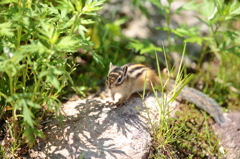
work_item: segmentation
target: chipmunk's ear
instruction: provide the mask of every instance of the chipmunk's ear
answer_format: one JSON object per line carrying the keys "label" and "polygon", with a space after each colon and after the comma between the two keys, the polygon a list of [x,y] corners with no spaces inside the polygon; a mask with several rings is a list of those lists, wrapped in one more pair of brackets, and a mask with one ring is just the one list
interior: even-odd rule
{"label": "chipmunk's ear", "polygon": [[113,64],[112,66],[112,62],[110,62],[109,67],[109,69],[112,68]]}
{"label": "chipmunk's ear", "polygon": [[123,76],[126,77],[127,75],[128,66],[124,66],[123,69]]}
{"label": "chipmunk's ear", "polygon": [[109,67],[109,72],[107,73],[110,73],[114,68],[115,66],[111,63],[113,62],[110,62]]}

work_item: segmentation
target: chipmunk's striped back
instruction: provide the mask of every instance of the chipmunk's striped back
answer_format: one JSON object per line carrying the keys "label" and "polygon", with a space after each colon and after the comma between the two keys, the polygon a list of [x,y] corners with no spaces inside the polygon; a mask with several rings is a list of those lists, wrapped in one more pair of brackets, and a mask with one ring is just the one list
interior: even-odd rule
{"label": "chipmunk's striped back", "polygon": [[137,78],[142,75],[148,70],[150,69],[144,65],[140,64],[128,64],[123,66],[127,66],[128,68],[128,75],[134,78]]}
{"label": "chipmunk's striped back", "polygon": [[[146,77],[147,81],[153,82],[154,84],[157,76],[155,72],[151,69],[141,64],[134,64],[132,63],[121,66],[117,66],[113,65],[110,63],[108,76],[107,77],[106,86],[107,84],[108,88],[118,87],[126,81],[130,80],[134,80],[134,82],[136,82],[140,80],[142,85],[139,85],[137,86],[143,88],[144,84],[143,81]],[[152,78],[152,81],[150,80],[149,79],[150,76],[155,78]]]}

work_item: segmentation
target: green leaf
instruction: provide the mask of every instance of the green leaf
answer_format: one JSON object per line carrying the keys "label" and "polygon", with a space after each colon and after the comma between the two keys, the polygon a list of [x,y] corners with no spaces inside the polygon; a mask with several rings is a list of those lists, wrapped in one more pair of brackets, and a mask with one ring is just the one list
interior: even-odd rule
{"label": "green leaf", "polygon": [[86,97],[85,91],[86,92],[87,91],[87,87],[83,86],[73,86],[72,89],[76,92],[84,97]]}
{"label": "green leaf", "polygon": [[157,0],[149,0],[152,4],[156,5],[158,8],[162,8],[162,6],[161,1]]}
{"label": "green leaf", "polygon": [[198,37],[194,36],[196,37],[191,37],[184,40],[185,43],[195,43],[195,42],[199,44],[200,45],[202,45],[203,39],[202,37]]}
{"label": "green leaf", "polygon": [[56,0],[56,1],[58,4],[56,8],[62,10],[68,10],[70,12],[74,12],[75,11],[75,7],[74,6],[70,0]]}
{"label": "green leaf", "polygon": [[60,84],[58,80],[53,74],[49,74],[47,77],[46,81],[48,81],[52,86],[58,90],[60,88]]}
{"label": "green leaf", "polygon": [[84,13],[91,12],[100,10],[101,9],[103,8],[101,7],[105,1],[106,0],[87,0],[84,7],[83,6],[82,13]]}
{"label": "green leaf", "polygon": [[65,74],[68,80],[69,80],[72,85],[74,85],[74,80],[73,82],[71,75],[70,77],[70,73],[66,72],[65,73]]}
{"label": "green leaf", "polygon": [[238,39],[239,35],[240,37],[240,32],[235,30],[228,30],[226,31],[219,31],[219,34],[221,34],[221,33],[225,35],[233,41],[237,39]]}
{"label": "green leaf", "polygon": [[55,7],[50,3],[50,6],[49,6],[46,4],[41,3],[39,4],[41,7],[42,8],[47,9],[45,10],[51,14],[55,14],[55,15],[59,14],[58,9]]}
{"label": "green leaf", "polygon": [[40,21],[41,28],[38,28],[37,31],[42,34],[37,35],[44,40],[45,40],[51,45],[55,44],[58,39],[59,35],[59,33],[55,26],[52,24],[42,21]]}
{"label": "green leaf", "polygon": [[90,24],[94,24],[92,23],[96,22],[91,19],[81,19],[81,24],[87,25]]}
{"label": "green leaf", "polygon": [[137,50],[135,51],[140,51],[140,54],[147,53],[154,53],[156,51],[160,51],[161,53],[162,49],[162,48],[156,46],[148,40],[147,39],[143,39],[143,41],[140,41],[135,39],[131,39],[131,42],[126,46],[129,48]]}
{"label": "green leaf", "polygon": [[19,74],[20,72],[21,74],[21,70],[26,66],[25,64],[21,64],[20,66],[19,62],[25,57],[22,53],[18,52],[14,52],[16,53],[11,53],[11,57],[1,58],[5,60],[4,61],[0,61],[0,72],[4,72],[7,73],[8,76],[14,77],[14,76]]}
{"label": "green leaf", "polygon": [[38,76],[38,78],[41,78],[48,75],[49,74],[49,70],[45,70],[41,72],[40,73]]}
{"label": "green leaf", "polygon": [[56,47],[59,51],[61,51],[73,52],[77,51],[77,50],[79,47],[79,40],[72,38],[74,37],[68,36],[63,37],[57,44]]}
{"label": "green leaf", "polygon": [[0,37],[5,36],[10,37],[14,36],[14,32],[12,27],[11,29],[12,25],[12,23],[10,22],[7,22],[0,24]]}
{"label": "green leaf", "polygon": [[200,21],[205,24],[209,27],[210,27],[211,22],[209,20],[203,19],[205,17],[202,18],[197,16],[193,16],[196,18]]}
{"label": "green leaf", "polygon": [[207,20],[211,20],[214,19],[214,18],[216,15],[218,11],[218,9],[214,2],[215,1],[211,1],[205,0],[204,1],[201,5],[201,9],[199,11]]}
{"label": "green leaf", "polygon": [[24,53],[28,52],[33,53],[38,53],[43,54],[50,53],[50,50],[39,41],[36,41],[30,40],[31,44],[28,44],[21,46],[21,50],[22,48],[21,52]]}
{"label": "green leaf", "polygon": [[33,127],[35,122],[34,121],[32,118],[34,117],[30,109],[28,108],[26,100],[22,99],[19,100],[21,101],[23,108],[23,120],[27,123],[32,127]]}
{"label": "green leaf", "polygon": [[[51,67],[51,68],[54,75],[62,75],[63,73],[62,69],[61,71],[59,67],[59,69],[54,66]],[[58,61],[59,61],[59,60],[58,59]]]}
{"label": "green leaf", "polygon": [[18,0],[1,0],[0,4],[4,4],[13,3],[18,3]]}
{"label": "green leaf", "polygon": [[93,58],[97,63],[100,63],[104,68],[104,66],[100,59],[103,58],[97,54],[93,51],[91,51]]}
{"label": "green leaf", "polygon": [[167,27],[158,27],[155,29],[166,31],[171,31],[171,28]]}
{"label": "green leaf", "polygon": [[240,59],[240,46],[236,46],[232,47],[226,50],[226,51],[231,53],[239,57]]}
{"label": "green leaf", "polygon": [[199,35],[198,31],[199,33],[199,31],[197,27],[187,27],[187,25],[183,25],[179,28],[174,29],[170,30],[173,31],[171,32],[182,37],[186,36],[191,37],[198,37]]}
{"label": "green leaf", "polygon": [[85,5],[90,5],[91,4],[93,0],[86,0]]}
{"label": "green leaf", "polygon": [[35,128],[31,127],[28,125],[26,125],[26,129],[25,127],[23,134],[23,140],[24,138],[27,144],[28,142],[29,147],[32,148],[34,146],[35,142],[35,135],[41,138],[45,138],[45,136],[43,132],[42,131]]}
{"label": "green leaf", "polygon": [[75,5],[76,10],[79,12],[81,12],[83,5],[83,1],[79,0],[81,1],[77,0],[74,0],[73,2]]}
{"label": "green leaf", "polygon": [[26,100],[27,105],[31,106],[31,107],[39,109],[40,108],[42,107],[40,105],[29,100]]}
{"label": "green leaf", "polygon": [[231,19],[236,17],[236,16],[240,15],[240,3],[236,0],[233,1],[235,2],[232,2],[228,5],[230,5],[229,10],[229,14],[231,17]]}
{"label": "green leaf", "polygon": [[82,25],[79,25],[78,27],[78,31],[82,38],[85,38],[85,33],[88,31],[86,27]]}
{"label": "green leaf", "polygon": [[34,135],[35,133],[38,137],[42,138],[46,138],[45,137],[44,133],[40,130],[36,129],[33,129]]}
{"label": "green leaf", "polygon": [[76,16],[75,14],[72,18],[63,25],[62,29],[64,29],[68,28],[73,25],[75,21]]}
{"label": "green leaf", "polygon": [[194,0],[191,1],[189,1],[182,6],[178,8],[175,12],[178,13],[181,11],[192,10],[198,10],[199,9],[199,5],[195,3],[197,2]]}
{"label": "green leaf", "polygon": [[54,66],[52,66],[46,70],[41,72],[38,77],[41,78],[45,76],[46,76],[46,82],[50,82],[48,83],[51,84],[54,88],[59,89],[60,87],[60,83],[56,76],[57,75],[62,75],[63,73],[62,71],[58,69]]}
{"label": "green leaf", "polygon": [[35,138],[32,130],[34,130],[28,125],[27,125],[23,133],[23,140],[24,138],[27,144],[28,142],[29,146],[29,147],[33,147],[33,146],[35,142]]}

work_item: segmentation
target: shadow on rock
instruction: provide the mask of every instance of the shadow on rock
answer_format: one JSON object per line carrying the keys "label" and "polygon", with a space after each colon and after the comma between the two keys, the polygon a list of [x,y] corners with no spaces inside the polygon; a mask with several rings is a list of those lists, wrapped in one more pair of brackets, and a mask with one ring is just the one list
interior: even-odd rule
{"label": "shadow on rock", "polygon": [[145,158],[149,151],[151,139],[150,135],[146,128],[145,124],[140,116],[139,109],[143,109],[141,98],[135,98],[135,99],[120,107],[107,105],[97,100],[90,100],[69,102],[64,105],[65,119],[63,125],[60,124],[58,120],[54,119],[51,123],[46,124],[44,127],[45,139],[40,141],[34,149],[30,153],[30,157],[35,158],[79,158],[82,156],[85,158],[138,158]]}

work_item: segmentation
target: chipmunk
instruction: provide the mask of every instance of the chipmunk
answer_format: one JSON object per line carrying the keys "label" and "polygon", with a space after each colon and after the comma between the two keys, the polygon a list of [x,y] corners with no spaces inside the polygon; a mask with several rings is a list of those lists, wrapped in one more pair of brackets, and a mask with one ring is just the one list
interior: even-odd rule
{"label": "chipmunk", "polygon": [[[106,81],[106,85],[110,91],[113,100],[113,104],[117,105],[122,104],[127,101],[132,94],[138,92],[142,92],[144,88],[145,83],[145,91],[152,91],[152,86],[161,86],[159,78],[156,72],[148,67],[144,65],[140,64],[132,64],[132,63],[121,66],[115,66],[110,62],[108,75]],[[179,94],[180,98],[192,103],[209,113],[215,120],[215,121],[221,125],[224,125],[225,121],[223,114],[219,105],[216,101],[212,99],[205,94],[193,88],[192,88],[186,86],[182,88]],[[169,90],[173,89],[174,84],[174,80],[169,80],[165,89]]]}

